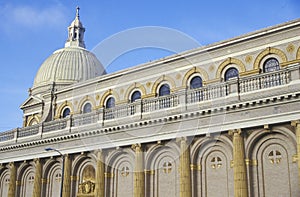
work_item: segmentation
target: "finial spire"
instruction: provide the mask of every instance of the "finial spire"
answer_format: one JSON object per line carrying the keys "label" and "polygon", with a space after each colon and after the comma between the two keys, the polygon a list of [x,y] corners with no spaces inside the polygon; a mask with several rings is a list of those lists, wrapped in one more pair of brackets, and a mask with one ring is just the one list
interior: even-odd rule
{"label": "finial spire", "polygon": [[68,28],[68,38],[65,44],[65,47],[73,47],[77,46],[85,48],[84,39],[84,35],[85,29],[82,24],[79,18],[79,11],[80,9],[78,5],[76,8],[76,16],[72,23],[71,24]]}
{"label": "finial spire", "polygon": [[76,17],[79,18],[79,13],[80,7],[78,5],[76,8]]}

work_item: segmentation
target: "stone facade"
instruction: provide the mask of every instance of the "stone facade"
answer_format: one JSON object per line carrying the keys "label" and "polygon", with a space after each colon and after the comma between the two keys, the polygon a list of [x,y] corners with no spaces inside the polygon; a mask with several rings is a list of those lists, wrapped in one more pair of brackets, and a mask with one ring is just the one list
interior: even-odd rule
{"label": "stone facade", "polygon": [[[44,196],[50,197],[59,196],[61,191],[63,197],[104,196],[108,197],[117,196],[179,196],[183,197],[210,196],[298,196],[300,189],[300,100],[300,20],[296,20],[228,40],[188,51],[111,74],[102,75],[86,81],[64,85],[55,83],[43,84],[43,88],[34,87],[28,98],[21,107],[24,112],[24,127],[0,133],[0,196]],[[84,31],[77,12],[76,18],[78,26],[68,27],[73,31]],[[71,47],[83,47],[83,40],[73,38]]]}

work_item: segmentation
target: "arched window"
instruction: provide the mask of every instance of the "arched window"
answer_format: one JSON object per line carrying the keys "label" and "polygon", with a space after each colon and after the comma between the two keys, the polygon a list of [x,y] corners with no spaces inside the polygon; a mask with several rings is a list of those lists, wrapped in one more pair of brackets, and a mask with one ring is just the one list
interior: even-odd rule
{"label": "arched window", "polygon": [[236,68],[230,67],[232,68],[227,69],[225,73],[225,81],[230,80],[228,79],[234,78],[239,76],[238,70]]}
{"label": "arched window", "polygon": [[106,108],[114,108],[115,106],[115,99],[112,97],[111,97],[107,99],[106,104]]}
{"label": "arched window", "polygon": [[196,76],[192,78],[190,82],[190,88],[193,89],[199,88],[202,87],[202,78],[200,76]]}
{"label": "arched window", "polygon": [[66,108],[63,110],[62,117],[65,118],[70,115],[70,111],[71,112],[69,108]]}
{"label": "arched window", "polygon": [[267,59],[264,63],[263,68],[263,72],[269,72],[276,71],[280,69],[278,60],[275,58],[271,58]]}
{"label": "arched window", "polygon": [[92,105],[90,103],[86,103],[83,108],[83,113],[90,113],[92,110]]}
{"label": "arched window", "polygon": [[135,102],[136,100],[141,99],[141,95],[140,91],[134,91],[131,96],[131,102]]}
{"label": "arched window", "polygon": [[170,94],[170,88],[168,84],[164,84],[160,87],[159,92],[159,96],[171,95]]}

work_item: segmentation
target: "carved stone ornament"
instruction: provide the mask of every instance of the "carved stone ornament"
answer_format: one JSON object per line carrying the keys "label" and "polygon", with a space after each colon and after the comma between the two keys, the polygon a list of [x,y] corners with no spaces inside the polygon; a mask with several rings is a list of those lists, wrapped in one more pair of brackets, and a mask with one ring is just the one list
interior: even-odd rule
{"label": "carved stone ornament", "polygon": [[91,181],[87,181],[85,182],[84,182],[80,184],[79,185],[78,189],[78,193],[77,197],[90,196],[87,194],[91,194],[93,196],[92,194],[94,194],[95,188],[95,183],[94,183]]}

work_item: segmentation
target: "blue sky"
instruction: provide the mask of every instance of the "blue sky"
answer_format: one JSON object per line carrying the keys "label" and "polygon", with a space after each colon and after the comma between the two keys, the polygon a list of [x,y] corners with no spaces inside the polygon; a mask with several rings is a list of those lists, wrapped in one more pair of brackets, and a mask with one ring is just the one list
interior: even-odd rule
{"label": "blue sky", "polygon": [[[113,0],[109,1],[87,0],[49,0],[45,1],[37,0],[20,1],[16,0],[0,0],[0,16],[1,20],[0,31],[1,70],[0,75],[0,132],[22,126],[22,112],[18,107],[28,98],[28,89],[32,86],[35,75],[42,62],[55,50],[63,47],[67,36],[67,28],[74,18],[76,5],[80,6],[80,18],[86,28],[85,39],[87,49],[92,50],[98,43],[119,32],[138,27],[149,26],[157,26],[171,28],[182,32],[193,38],[201,45],[205,45],[237,36],[266,27],[271,26],[295,19],[300,18],[300,3],[296,0],[264,0],[240,1],[236,0],[226,1],[221,0],[217,1],[212,0],[208,1],[190,0],[185,1],[169,0],[155,0],[149,1],[137,0],[119,1]],[[123,68],[156,59],[172,53],[167,51],[148,49],[143,49],[124,54],[117,59],[108,67],[108,71],[112,72]]]}

